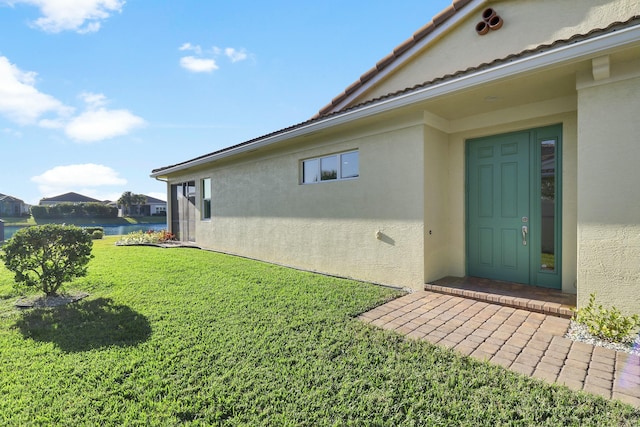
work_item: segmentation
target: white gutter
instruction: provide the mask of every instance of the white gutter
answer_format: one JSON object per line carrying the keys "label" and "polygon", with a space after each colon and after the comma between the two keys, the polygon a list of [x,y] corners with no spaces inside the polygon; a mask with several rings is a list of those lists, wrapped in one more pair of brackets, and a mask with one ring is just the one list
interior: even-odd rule
{"label": "white gutter", "polygon": [[470,89],[511,76],[534,72],[552,66],[561,66],[601,54],[611,49],[635,43],[640,43],[640,25],[622,29],[560,47],[553,47],[548,51],[544,51],[456,78],[431,85],[408,93],[360,107],[354,110],[314,121],[310,123],[272,136],[268,136],[249,143],[198,159],[190,161],[152,173],[151,177],[156,178],[221,159],[254,150],[289,139],[303,136],[329,128],[404,107],[410,106],[448,94]]}

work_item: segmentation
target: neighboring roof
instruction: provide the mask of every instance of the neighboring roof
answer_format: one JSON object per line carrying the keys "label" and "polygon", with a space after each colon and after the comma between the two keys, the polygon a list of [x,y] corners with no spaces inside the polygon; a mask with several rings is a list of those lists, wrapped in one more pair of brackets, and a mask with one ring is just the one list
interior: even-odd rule
{"label": "neighboring roof", "polygon": [[64,194],[47,198],[42,198],[39,203],[46,202],[56,202],[61,203],[65,202],[74,203],[84,203],[93,202],[102,203],[102,201],[86,196],[74,192],[70,192]]}
{"label": "neighboring roof", "polygon": [[454,0],[451,5],[432,18],[432,20],[414,33],[412,36],[400,44],[389,54],[376,63],[376,65],[363,74],[359,79],[350,85],[340,94],[334,98],[329,104],[322,108],[314,118],[320,117],[330,113],[342,102],[348,97],[393,63],[406,52],[445,23],[466,5],[472,2],[472,0]]}
{"label": "neighboring roof", "polygon": [[150,196],[145,196],[147,200],[146,199],[146,204],[166,204],[167,202],[163,200],[158,199]]}
{"label": "neighboring roof", "polygon": [[0,193],[0,201],[15,202],[25,203],[24,202],[24,201],[15,197],[7,195]]}
{"label": "neighboring roof", "polygon": [[[310,119],[292,126],[231,146],[182,162],[152,170],[152,176],[160,176],[162,172],[170,169],[179,168],[195,162],[203,161],[210,157],[233,151],[239,148],[257,143],[313,124],[322,122],[330,118],[338,117],[364,108],[373,105],[378,104],[435,86],[450,81],[476,73],[540,54],[549,52],[600,36],[616,32],[626,28],[640,26],[640,14],[624,22],[615,22],[605,28],[594,29],[585,34],[577,34],[567,39],[563,39],[547,44],[542,45],[476,66],[454,72],[414,86],[365,101],[365,102]],[[467,4],[468,2],[454,2],[454,4],[459,3]]]}

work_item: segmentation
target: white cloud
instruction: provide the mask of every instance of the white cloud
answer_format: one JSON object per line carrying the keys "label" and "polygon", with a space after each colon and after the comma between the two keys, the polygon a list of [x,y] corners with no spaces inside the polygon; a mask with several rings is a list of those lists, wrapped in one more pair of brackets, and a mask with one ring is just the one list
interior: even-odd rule
{"label": "white cloud", "polygon": [[22,71],[5,57],[0,56],[0,114],[19,125],[35,125],[48,129],[63,129],[67,135],[77,141],[84,142],[93,142],[124,135],[145,124],[145,120],[124,109],[110,110],[103,108],[109,103],[105,95],[91,92],[83,92],[78,96],[86,103],[86,110],[81,114],[73,116],[74,109],[65,105],[52,96],[38,91],[35,85],[37,73]]}
{"label": "white cloud", "polygon": [[23,135],[22,132],[9,128],[5,128],[1,130],[4,134],[12,136],[18,138],[22,138]]}
{"label": "white cloud", "polygon": [[187,56],[180,59],[180,65],[184,68],[192,72],[210,72],[214,70],[219,69],[214,59],[201,58],[197,58],[192,56]]}
{"label": "white cloud", "polygon": [[231,61],[233,63],[245,60],[248,56],[246,52],[243,50],[239,51],[233,48],[225,48],[224,53],[225,51],[225,54]]}
{"label": "white cloud", "polygon": [[107,100],[105,94],[99,94],[88,92],[82,92],[79,96],[87,105],[88,109],[94,109],[103,106],[107,104]]}
{"label": "white cloud", "polygon": [[192,51],[200,55],[202,52],[201,46],[197,45],[192,45],[191,43],[187,42],[186,42],[178,49],[181,51]]}
{"label": "white cloud", "polygon": [[66,125],[65,130],[66,135],[75,140],[81,142],[94,142],[125,135],[135,129],[144,125],[146,121],[126,110],[109,110],[102,108],[95,110],[89,110],[75,117]]}
{"label": "white cloud", "polygon": [[209,50],[205,51],[203,56],[203,49],[198,45],[194,45],[189,42],[185,42],[177,49],[180,51],[193,51],[197,56],[185,56],[180,59],[180,65],[189,71],[194,72],[210,72],[219,69],[216,58],[222,55],[226,56],[232,63],[239,62],[247,59],[249,56],[244,49],[238,50],[234,48],[228,47],[224,49],[214,46]]}
{"label": "white cloud", "polygon": [[74,117],[64,125],[64,130],[66,135],[75,140],[81,142],[94,142],[125,135],[129,133],[134,129],[144,126],[146,123],[143,119],[124,109],[114,110],[109,110],[103,107],[108,103],[106,95],[89,92],[83,92],[79,96],[86,104],[86,111]]}
{"label": "white cloud", "polygon": [[31,181],[37,184],[40,191],[45,197],[49,197],[67,192],[74,191],[102,200],[104,198],[94,196],[98,191],[95,187],[116,186],[122,186],[127,184],[127,180],[118,176],[117,172],[111,168],[103,165],[93,164],[82,164],[63,166],[57,166],[46,171],[42,174],[31,178]]}
{"label": "white cloud", "polygon": [[54,33],[58,33],[62,31],[69,30],[75,31],[79,33],[87,33],[99,31],[102,21],[110,17],[112,13],[121,12],[125,2],[124,0],[4,0],[4,2],[13,5],[22,3],[38,7],[43,16],[34,21],[34,25],[44,31]]}
{"label": "white cloud", "polygon": [[35,87],[36,73],[23,71],[13,64],[5,56],[0,56],[0,113],[9,119],[21,125],[34,124],[44,115],[50,113],[58,115],[65,116],[71,113],[72,109],[66,106],[55,98],[47,94],[41,92]]}

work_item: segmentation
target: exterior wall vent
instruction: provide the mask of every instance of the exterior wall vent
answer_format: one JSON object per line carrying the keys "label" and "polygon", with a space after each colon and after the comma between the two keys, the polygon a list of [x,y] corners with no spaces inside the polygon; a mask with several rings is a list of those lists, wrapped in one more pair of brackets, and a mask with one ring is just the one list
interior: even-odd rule
{"label": "exterior wall vent", "polygon": [[493,8],[486,8],[482,13],[482,20],[477,24],[475,28],[478,35],[483,35],[487,34],[491,30],[497,30],[501,28],[504,23],[503,19],[499,16]]}

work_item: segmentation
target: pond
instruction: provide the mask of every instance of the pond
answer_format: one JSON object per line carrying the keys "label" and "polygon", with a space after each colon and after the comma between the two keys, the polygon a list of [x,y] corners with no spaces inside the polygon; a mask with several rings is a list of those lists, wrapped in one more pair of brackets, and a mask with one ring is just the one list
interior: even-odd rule
{"label": "pond", "polygon": [[[152,224],[142,224],[120,225],[95,225],[98,226],[103,227],[105,235],[125,235],[132,232],[143,231],[145,232],[151,230],[155,231],[166,230],[167,228],[166,223],[156,223]],[[12,237],[15,232],[22,227],[14,226],[4,226],[4,239],[5,241]]]}

